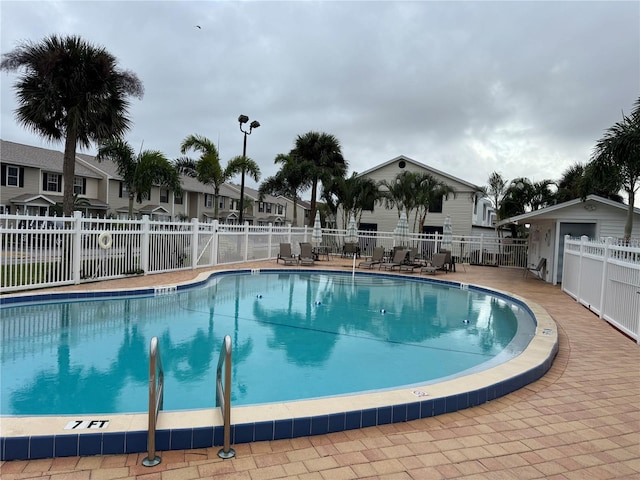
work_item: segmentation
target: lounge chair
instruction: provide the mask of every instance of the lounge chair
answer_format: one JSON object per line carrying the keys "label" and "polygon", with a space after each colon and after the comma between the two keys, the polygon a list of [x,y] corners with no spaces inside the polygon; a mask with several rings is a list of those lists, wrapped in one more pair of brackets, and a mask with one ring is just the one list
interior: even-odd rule
{"label": "lounge chair", "polygon": [[299,263],[302,265],[314,265],[315,262],[313,252],[313,248],[311,243],[300,243],[300,250]]}
{"label": "lounge chair", "polygon": [[397,267],[399,269],[401,265],[405,264],[405,260],[409,252],[409,250],[404,249],[400,249],[395,251],[394,255],[390,262],[383,262],[379,264],[379,269],[392,270]]}
{"label": "lounge chair", "polygon": [[297,258],[293,256],[291,247],[291,243],[280,243],[280,251],[278,254],[276,261],[277,263],[281,260],[287,265],[297,264],[298,262]]}
{"label": "lounge chair", "polygon": [[533,264],[527,267],[524,272],[524,278],[526,278],[529,272],[535,273],[537,277],[538,278],[542,279],[542,274],[546,267],[546,258],[542,257],[539,261],[537,265],[533,265]]}
{"label": "lounge chair", "polygon": [[434,254],[430,262],[425,266],[421,267],[420,272],[423,273],[435,274],[438,270],[442,270],[447,272],[447,255],[444,253],[437,253],[439,254]]}
{"label": "lounge chair", "polygon": [[363,261],[358,264],[358,268],[367,268],[371,269],[374,265],[378,265],[383,261],[384,255],[384,247],[375,247],[372,254],[372,257],[368,260]]}

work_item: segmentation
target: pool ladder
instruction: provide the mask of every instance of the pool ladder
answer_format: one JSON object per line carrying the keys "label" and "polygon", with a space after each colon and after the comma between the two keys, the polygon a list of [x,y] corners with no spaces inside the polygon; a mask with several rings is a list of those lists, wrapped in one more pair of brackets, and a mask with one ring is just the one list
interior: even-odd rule
{"label": "pool ladder", "polygon": [[[157,337],[152,337],[150,344],[149,384],[148,439],[148,453],[142,464],[149,467],[158,465],[162,460],[156,453],[155,445],[158,412],[163,408],[164,374]],[[224,338],[219,358],[216,375],[216,407],[221,407],[224,425],[223,436],[223,448],[219,450],[218,457],[225,459],[235,457],[235,451],[230,446],[230,420],[231,398],[231,364],[232,344],[230,336],[226,334]],[[222,369],[224,365],[224,387],[222,380]]]}
{"label": "pool ladder", "polygon": [[157,465],[161,462],[161,458],[156,455],[155,443],[156,437],[156,429],[158,413],[163,407],[164,374],[157,337],[152,337],[150,344],[149,381],[149,401],[148,424],[148,453],[147,458],[143,459],[142,464],[149,467]]}

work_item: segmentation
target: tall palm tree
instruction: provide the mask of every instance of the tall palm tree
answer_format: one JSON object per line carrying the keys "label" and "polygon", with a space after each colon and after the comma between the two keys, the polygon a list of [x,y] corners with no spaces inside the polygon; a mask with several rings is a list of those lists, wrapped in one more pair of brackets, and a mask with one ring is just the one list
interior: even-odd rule
{"label": "tall palm tree", "polygon": [[181,152],[184,156],[188,151],[192,150],[201,154],[197,161],[187,157],[181,157],[173,163],[180,173],[197,179],[201,184],[213,186],[214,194],[214,216],[218,220],[219,200],[219,195],[222,184],[230,178],[229,172],[222,168],[220,163],[217,149],[214,143],[206,137],[197,134],[186,136],[181,145]]}
{"label": "tall palm tree", "polygon": [[344,176],[347,170],[347,163],[344,159],[342,153],[340,143],[336,137],[330,134],[311,131],[297,137],[295,143],[295,147],[291,154],[309,163],[309,167],[308,176],[311,181],[311,196],[309,222],[309,226],[312,226],[315,218],[318,184],[320,182],[329,182],[332,177],[337,176]]}
{"label": "tall palm tree", "polygon": [[308,164],[291,154],[278,154],[274,160],[274,163],[278,163],[282,165],[275,175],[266,178],[261,184],[259,188],[261,199],[264,195],[269,194],[277,196],[280,195],[291,199],[293,203],[293,209],[292,222],[293,226],[297,226],[297,201],[299,197],[299,192],[309,187],[311,182],[307,174],[308,168]]}
{"label": "tall palm tree", "polygon": [[555,196],[557,203],[563,203],[570,200],[581,198],[582,194],[582,187],[584,171],[584,165],[578,162],[565,169],[557,183],[558,188]]}
{"label": "tall palm tree", "polygon": [[603,137],[597,142],[592,155],[589,167],[595,171],[607,171],[609,176],[617,178],[620,186],[628,196],[628,210],[624,230],[625,241],[629,241],[632,232],[635,195],[640,187],[640,97],[634,104],[633,112],[628,116],[623,114],[623,119],[607,129]]}
{"label": "tall palm tree", "polygon": [[165,187],[177,193],[182,193],[179,175],[177,171],[168,159],[161,152],[154,150],[144,150],[137,154],[129,144],[120,139],[111,139],[100,144],[96,158],[99,162],[107,158],[116,164],[118,173],[122,178],[128,193],[128,217],[133,219],[133,208],[134,200],[140,203],[149,197],[152,186],[158,186]]}
{"label": "tall palm tree", "polygon": [[443,198],[448,199],[450,195],[456,196],[455,188],[437,179],[426,171],[416,178],[417,187],[414,193],[416,200],[416,214],[414,220],[414,231],[416,226],[416,220],[419,220],[417,233],[421,233],[427,216],[431,208],[435,205],[440,204]]}
{"label": "tall palm tree", "polygon": [[[231,159],[224,170],[230,177],[237,174],[242,174],[243,181],[246,174],[256,182],[259,181],[261,173],[259,166],[252,158],[240,155]],[[253,207],[253,202],[248,203],[247,199],[243,198],[241,203],[243,206],[243,210],[252,209]],[[242,213],[244,217],[244,211]]]}
{"label": "tall palm tree", "polygon": [[24,70],[14,86],[19,105],[15,112],[18,123],[50,141],[64,141],[63,183],[63,209],[65,216],[73,212],[73,188],[77,145],[88,149],[93,142],[99,143],[114,137],[120,137],[130,128],[130,121],[128,117],[129,96],[141,98],[143,94],[142,83],[135,74],[118,68],[116,58],[103,48],[91,44],[76,36],[60,36],[52,35],[37,43],[25,42],[3,56],[0,65],[1,70],[13,71]]}

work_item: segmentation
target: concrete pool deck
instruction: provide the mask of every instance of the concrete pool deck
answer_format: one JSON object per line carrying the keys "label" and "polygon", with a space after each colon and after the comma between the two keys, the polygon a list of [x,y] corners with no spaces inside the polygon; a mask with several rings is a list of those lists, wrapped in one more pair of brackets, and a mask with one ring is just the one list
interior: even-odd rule
{"label": "concrete pool deck", "polygon": [[[640,474],[640,350],[636,344],[554,287],[532,278],[524,279],[521,270],[466,266],[466,272],[459,267],[458,273],[439,274],[437,278],[481,285],[508,292],[544,307],[558,325],[560,350],[554,364],[543,378],[513,393],[476,407],[425,419],[309,437],[234,445],[238,457],[223,461],[217,457],[218,446],[207,449],[161,452],[162,464],[151,468],[141,467],[142,454],[89,457],[70,457],[40,460],[4,462],[0,467],[1,478],[143,478],[156,479],[224,478],[252,479],[287,478],[310,479],[371,478],[410,479],[443,478],[637,478]],[[133,288],[154,285],[171,285],[194,278],[200,270],[59,288],[55,291]],[[315,268],[351,268],[349,259],[335,259],[330,262],[316,262]],[[272,261],[237,265],[238,268],[274,268],[283,266]]]}

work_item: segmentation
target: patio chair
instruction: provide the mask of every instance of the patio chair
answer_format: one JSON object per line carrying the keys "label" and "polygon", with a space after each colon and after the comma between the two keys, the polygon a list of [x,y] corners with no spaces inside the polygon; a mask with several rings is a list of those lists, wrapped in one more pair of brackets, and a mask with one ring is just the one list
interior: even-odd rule
{"label": "patio chair", "polygon": [[302,265],[314,265],[315,262],[313,252],[313,248],[311,243],[300,243],[300,250],[299,263]]}
{"label": "patio chair", "polygon": [[298,262],[297,258],[293,256],[291,247],[291,243],[280,243],[280,250],[276,260],[277,264],[281,259],[285,265],[297,264]]}
{"label": "patio chair", "polygon": [[352,258],[355,254],[358,259],[360,256],[360,248],[358,244],[356,243],[345,243],[343,246],[343,250],[342,257],[347,257]]}
{"label": "patio chair", "polygon": [[384,255],[384,247],[375,247],[373,250],[372,257],[368,260],[363,261],[358,264],[358,268],[367,268],[371,269],[374,265],[378,265],[383,261]]}
{"label": "patio chair", "polygon": [[526,278],[529,273],[529,272],[534,273],[535,273],[537,278],[542,279],[542,274],[546,267],[546,258],[542,257],[539,261],[537,265],[532,264],[525,269],[524,274],[524,278]]}
{"label": "patio chair", "polygon": [[430,262],[426,265],[421,267],[420,272],[423,273],[436,274],[438,270],[441,270],[447,272],[447,268],[446,263],[447,257],[445,253],[438,253],[434,254]]}
{"label": "patio chair", "polygon": [[392,270],[397,267],[399,269],[401,265],[405,264],[405,261],[408,255],[409,250],[403,249],[399,249],[394,252],[394,255],[390,262],[383,262],[379,264],[379,269]]}

